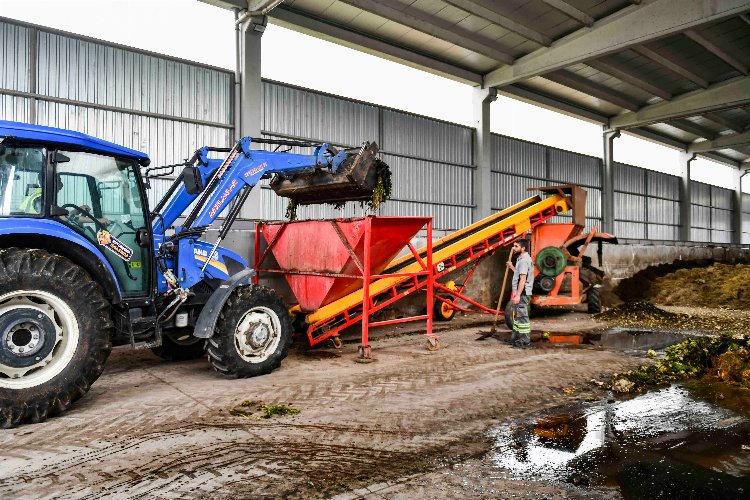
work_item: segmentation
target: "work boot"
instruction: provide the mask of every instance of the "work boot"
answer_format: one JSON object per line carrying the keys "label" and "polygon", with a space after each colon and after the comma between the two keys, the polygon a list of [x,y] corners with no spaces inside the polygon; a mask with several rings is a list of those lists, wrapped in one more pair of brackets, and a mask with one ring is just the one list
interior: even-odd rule
{"label": "work boot", "polygon": [[529,343],[525,343],[518,341],[513,343],[511,347],[515,349],[531,349],[531,344]]}

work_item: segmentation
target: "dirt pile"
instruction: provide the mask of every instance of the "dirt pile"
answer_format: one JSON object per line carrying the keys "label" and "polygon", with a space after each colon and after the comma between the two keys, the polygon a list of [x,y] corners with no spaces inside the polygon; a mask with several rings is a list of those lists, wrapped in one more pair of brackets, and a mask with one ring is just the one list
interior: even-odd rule
{"label": "dirt pile", "polygon": [[750,309],[750,265],[742,264],[732,265],[717,263],[704,268],[681,269],[675,272],[655,279],[650,283],[642,283],[646,288],[643,298],[650,302],[663,305],[705,307],[724,307],[732,309]]}
{"label": "dirt pile", "polygon": [[642,366],[635,370],[614,374],[610,388],[616,392],[626,392],[641,391],[658,385],[670,383],[682,379],[705,376],[721,381],[750,388],[750,340],[745,336],[722,335],[718,337],[702,337],[688,340],[667,348],[663,358],[650,365]]}

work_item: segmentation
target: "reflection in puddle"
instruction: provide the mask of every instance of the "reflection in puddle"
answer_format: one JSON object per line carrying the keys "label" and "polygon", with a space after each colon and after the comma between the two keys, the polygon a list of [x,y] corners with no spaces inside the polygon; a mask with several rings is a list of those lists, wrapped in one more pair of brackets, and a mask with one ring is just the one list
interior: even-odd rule
{"label": "reflection in puddle", "polygon": [[505,425],[493,431],[494,447],[492,456],[494,463],[518,478],[568,482],[581,486],[592,485],[620,486],[626,498],[657,497],[662,490],[670,495],[688,493],[688,497],[710,487],[711,497],[731,497],[744,490],[750,491],[750,420],[739,414],[694,398],[683,387],[674,386],[623,401],[598,404],[576,413],[540,418],[527,425]]}
{"label": "reflection in puddle", "polygon": [[653,349],[658,350],[678,343],[683,341],[691,335],[681,332],[642,330],[638,330],[619,328],[615,328],[602,334],[600,339],[594,343],[603,347],[611,349],[624,350],[642,350]]}

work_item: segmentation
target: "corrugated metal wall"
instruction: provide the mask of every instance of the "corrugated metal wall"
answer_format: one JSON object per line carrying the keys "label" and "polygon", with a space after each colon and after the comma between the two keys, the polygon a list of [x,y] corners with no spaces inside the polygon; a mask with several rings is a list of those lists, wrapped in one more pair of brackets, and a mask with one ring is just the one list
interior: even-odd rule
{"label": "corrugated metal wall", "polygon": [[615,163],[614,174],[615,209],[615,234],[623,238],[675,241],[679,239],[679,177],[648,170],[625,164]]}
{"label": "corrugated metal wall", "polygon": [[[51,30],[34,28],[10,22],[0,22],[0,118],[23,121],[76,130],[135,149],[148,152],[154,166],[180,162],[200,145],[229,146],[233,135],[232,72],[177,60]],[[155,180],[154,196],[169,181]]]}
{"label": "corrugated metal wall", "polygon": [[[695,241],[718,243],[730,243],[733,231],[732,225],[733,191],[699,182],[691,181],[691,189],[692,195],[691,206],[692,216],[691,239]],[[743,218],[743,223],[747,222]]]}
{"label": "corrugated metal wall", "polygon": [[[16,22],[0,22],[0,118],[32,122],[77,130],[149,153],[154,166],[180,162],[201,145],[230,146],[233,135],[233,76],[231,72]],[[263,87],[262,127],[264,136],[290,138],[353,147],[365,140],[376,141],[393,172],[393,198],[380,210],[382,215],[433,215],[436,229],[455,230],[472,222],[473,199],[473,129],[396,110],[265,80]],[[492,134],[492,208],[497,211],[528,196],[527,188],[562,183],[575,183],[587,188],[587,224],[601,226],[601,159],[512,138]],[[615,232],[623,239],[677,240],[679,232],[679,178],[627,165],[615,165]],[[724,243],[731,240],[732,191],[692,182],[693,241]],[[300,218],[347,217],[365,214],[365,209],[351,204],[341,211],[326,206],[300,207]],[[264,185],[261,194],[263,219],[283,219],[287,203]],[[750,243],[750,195],[744,195],[743,243]],[[151,192],[152,204],[166,192],[171,179],[153,179]],[[569,215],[555,218],[567,222]]]}
{"label": "corrugated metal wall", "polygon": [[[504,136],[492,133],[492,209],[496,211],[516,203],[532,194],[527,192],[528,188],[571,183],[580,185],[587,190],[587,222],[589,226],[601,226],[601,183],[600,179],[601,163],[600,159],[570,152],[551,147]],[[554,219],[567,222],[571,216],[565,215]]]}

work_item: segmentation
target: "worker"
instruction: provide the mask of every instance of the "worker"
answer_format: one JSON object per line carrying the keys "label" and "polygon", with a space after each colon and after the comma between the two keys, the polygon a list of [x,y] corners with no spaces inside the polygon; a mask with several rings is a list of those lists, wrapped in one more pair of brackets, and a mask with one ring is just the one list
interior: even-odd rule
{"label": "worker", "polygon": [[532,292],[534,273],[534,266],[528,251],[529,242],[524,239],[520,239],[513,243],[512,250],[517,256],[515,265],[508,261],[506,265],[513,271],[512,290],[511,300],[514,305],[514,313],[513,330],[510,343],[512,347],[522,349],[531,348],[530,337],[531,326],[529,316],[529,305]]}

